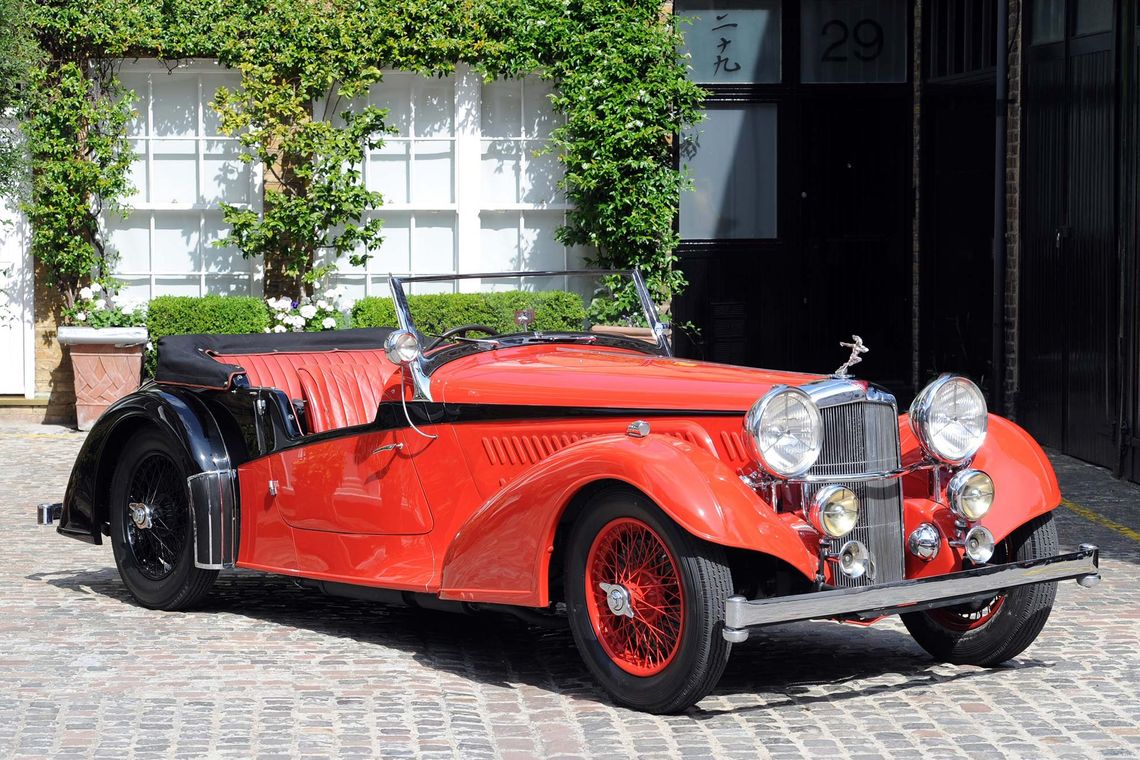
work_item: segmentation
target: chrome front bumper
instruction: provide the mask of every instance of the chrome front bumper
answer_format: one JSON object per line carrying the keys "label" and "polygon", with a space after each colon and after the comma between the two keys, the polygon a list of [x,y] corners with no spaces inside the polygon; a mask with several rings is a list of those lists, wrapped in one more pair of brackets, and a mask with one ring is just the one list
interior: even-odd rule
{"label": "chrome front bumper", "polygon": [[1017,586],[1074,579],[1083,586],[1094,586],[1099,580],[1099,549],[1094,545],[1082,544],[1077,551],[1046,558],[977,568],[950,574],[867,587],[838,589],[767,599],[749,600],[742,596],[731,596],[726,603],[724,638],[733,643],[746,641],[751,627],[816,619],[839,618],[866,620],[897,613],[918,611],[974,601]]}

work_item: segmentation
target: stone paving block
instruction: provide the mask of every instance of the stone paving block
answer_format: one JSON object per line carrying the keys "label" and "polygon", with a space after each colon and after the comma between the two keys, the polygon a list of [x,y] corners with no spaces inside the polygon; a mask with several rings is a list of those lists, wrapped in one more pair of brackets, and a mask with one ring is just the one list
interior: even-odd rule
{"label": "stone paving block", "polygon": [[[298,588],[288,580],[245,571],[224,573],[200,611],[161,614],[133,605],[118,577],[109,548],[69,540],[33,523],[36,503],[60,500],[81,434],[0,429],[0,528],[5,539],[0,585],[0,757],[193,757],[286,758],[309,757],[521,758],[548,757],[854,757],[1137,757],[1140,742],[1140,546],[1063,508],[1056,512],[1064,544],[1089,539],[1102,544],[1105,581],[1093,590],[1062,584],[1051,620],[1036,644],[1012,663],[994,670],[933,663],[894,619],[865,628],[828,623],[796,624],[762,631],[734,652],[727,674],[713,694],[682,716],[651,717],[615,707],[591,681],[566,631],[532,629],[511,618],[494,616],[464,618],[328,597]],[[1066,496],[1135,529],[1140,488],[1112,480],[1103,470],[1054,456]]]}

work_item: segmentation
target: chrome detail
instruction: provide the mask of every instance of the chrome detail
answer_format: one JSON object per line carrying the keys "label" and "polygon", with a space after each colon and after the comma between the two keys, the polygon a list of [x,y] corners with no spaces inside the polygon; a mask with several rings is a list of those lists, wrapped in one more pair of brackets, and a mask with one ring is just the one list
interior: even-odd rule
{"label": "chrome detail", "polygon": [[274,480],[269,480],[267,484],[268,492],[269,496],[277,496],[279,486],[278,481]]}
{"label": "chrome detail", "polygon": [[[410,314],[410,308],[403,288],[402,279],[389,274],[389,288],[397,318],[397,323],[400,330],[409,332],[416,336],[422,346],[424,342],[423,336],[416,330]],[[421,352],[420,356],[405,367],[411,377],[413,389],[413,400],[433,401],[430,390],[430,382],[424,370],[424,359]]]}
{"label": "chrome detail", "polygon": [[40,503],[37,507],[36,513],[38,525],[52,525],[54,522],[62,517],[62,503]]}
{"label": "chrome detail", "polygon": [[[949,373],[943,373],[919,392],[911,404],[909,411],[909,424],[920,444],[923,452],[929,458],[942,463],[952,465],[961,465],[970,460],[977,450],[960,459],[954,460],[943,457],[932,446],[928,435],[929,431],[928,425],[933,403],[939,389],[947,383],[957,380],[964,380],[977,388],[976,384],[962,376]],[[983,444],[985,436],[983,431]]]}
{"label": "chrome detail", "polygon": [[918,611],[992,597],[995,593],[1019,586],[1073,579],[1080,583],[1098,574],[1099,551],[1093,546],[1083,545],[1080,550],[1051,557],[999,565],[991,565],[945,575],[900,581],[865,588],[846,588],[748,601],[736,595],[726,601],[724,637],[738,643],[750,627],[807,620],[841,617],[867,619],[909,611]]}
{"label": "chrome detail", "polygon": [[393,331],[386,337],[384,348],[386,358],[393,364],[399,366],[405,366],[419,358],[422,352],[422,343],[415,333],[409,330],[402,329]]}
{"label": "chrome detail", "polygon": [[150,529],[153,527],[152,518],[153,515],[150,507],[144,503],[136,502],[132,502],[128,504],[131,520],[137,528],[141,530]]}
{"label": "chrome detail", "polygon": [[395,443],[385,444],[374,449],[372,453],[376,454],[393,450],[398,451],[404,449],[404,444],[400,441]]}
{"label": "chrome detail", "polygon": [[911,533],[907,541],[908,550],[913,555],[925,561],[930,561],[937,556],[941,548],[942,536],[936,525],[926,522],[916,527]]}
{"label": "chrome detail", "polygon": [[[790,481],[802,483],[802,491],[808,499],[828,485],[841,485],[853,491],[860,500],[860,519],[848,537],[861,542],[868,550],[875,571],[857,579],[839,575],[832,581],[839,586],[863,586],[876,582],[891,582],[904,578],[905,556],[901,485],[897,478],[883,473],[910,471],[900,466],[898,415],[893,398],[886,394],[879,395],[875,401],[868,400],[864,392],[861,400],[824,406],[821,410],[824,426],[822,451],[816,465],[804,476]],[[841,393],[842,385],[855,386],[853,381],[824,381],[831,399],[852,398],[851,394]]]}
{"label": "chrome detail", "polygon": [[[969,480],[980,475],[989,480],[991,492],[995,491],[992,479],[988,474],[980,470],[972,469],[963,469],[954,474],[947,485],[947,499],[949,507],[958,516],[968,521],[975,522],[983,518],[989,509],[976,517],[972,517],[965,512],[961,505],[962,496]],[[991,509],[992,507],[992,495],[991,497]]]}
{"label": "chrome detail", "polygon": [[626,435],[633,438],[644,438],[650,434],[650,425],[647,421],[639,420],[629,424],[626,430]]}
{"label": "chrome detail", "polygon": [[672,350],[668,340],[669,326],[660,320],[656,306],[639,270],[634,269],[630,274],[637,291],[638,297],[647,318],[651,330],[656,339],[657,344],[665,356],[672,356]]}
{"label": "chrome detail", "polygon": [[194,566],[201,569],[226,569],[234,567],[237,558],[239,530],[237,500],[235,485],[236,471],[227,469],[202,472],[186,478],[190,494],[191,523],[194,546]]}
{"label": "chrome detail", "polygon": [[617,616],[624,616],[630,618],[634,618],[634,612],[632,608],[630,595],[627,589],[620,585],[614,584],[600,583],[599,586],[606,595],[607,603],[609,609],[611,613]]}
{"label": "chrome detail", "polygon": [[837,562],[840,571],[846,576],[852,579],[858,579],[869,573],[873,577],[873,561],[865,545],[856,539],[845,543],[838,553]]}
{"label": "chrome detail", "polygon": [[[833,484],[825,486],[817,491],[812,498],[807,511],[808,522],[820,533],[835,538],[840,538],[849,534],[858,521],[861,505],[857,495],[845,486]],[[831,504],[845,499],[850,499],[854,501],[856,518],[849,529],[840,533],[835,533],[827,529],[827,522],[825,521],[826,509]]]}
{"label": "chrome detail", "polygon": [[817,437],[817,446],[822,448],[823,440],[822,422],[818,405],[805,389],[779,384],[774,386],[763,396],[754,403],[745,416],[743,442],[756,463],[772,476],[781,479],[786,479],[802,475],[811,469],[818,457],[818,452],[815,460],[797,471],[784,473],[778,472],[766,462],[759,447],[758,437],[765,412],[770,404],[781,395],[788,394],[801,396],[816,412],[813,428],[818,426]]}
{"label": "chrome detail", "polygon": [[840,342],[839,346],[850,348],[851,352],[849,358],[835,370],[832,377],[841,378],[847,378],[850,376],[847,370],[851,367],[862,362],[862,354],[869,353],[869,348],[865,346],[860,336],[853,334],[851,343],[844,342]]}
{"label": "chrome detail", "polygon": [[985,527],[978,525],[970,529],[964,540],[964,550],[969,559],[976,564],[985,564],[993,557],[995,546],[995,541],[991,532]]}

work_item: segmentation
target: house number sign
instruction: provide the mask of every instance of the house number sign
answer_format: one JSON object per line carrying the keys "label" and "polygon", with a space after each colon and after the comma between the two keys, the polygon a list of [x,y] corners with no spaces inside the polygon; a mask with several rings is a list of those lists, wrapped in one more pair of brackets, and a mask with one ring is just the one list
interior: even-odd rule
{"label": "house number sign", "polygon": [[801,78],[804,83],[877,83],[906,81],[907,41],[907,3],[896,0],[803,0],[801,8]]}

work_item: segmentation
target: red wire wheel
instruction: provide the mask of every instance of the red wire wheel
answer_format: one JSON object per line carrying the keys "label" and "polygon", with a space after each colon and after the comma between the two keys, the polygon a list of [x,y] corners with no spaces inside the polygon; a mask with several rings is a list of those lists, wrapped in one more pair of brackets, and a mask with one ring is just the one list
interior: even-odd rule
{"label": "red wire wheel", "polygon": [[991,600],[986,606],[976,611],[966,610],[960,607],[940,608],[930,610],[928,614],[931,619],[949,630],[963,632],[973,631],[984,627],[999,611],[1005,599],[1005,595],[1000,595]]}
{"label": "red wire wheel", "polygon": [[592,627],[603,649],[617,666],[634,676],[647,677],[659,674],[673,662],[680,647],[684,621],[684,594],[678,564],[661,537],[645,523],[634,518],[622,517],[607,523],[596,535],[590,547],[585,568],[585,600]]}

